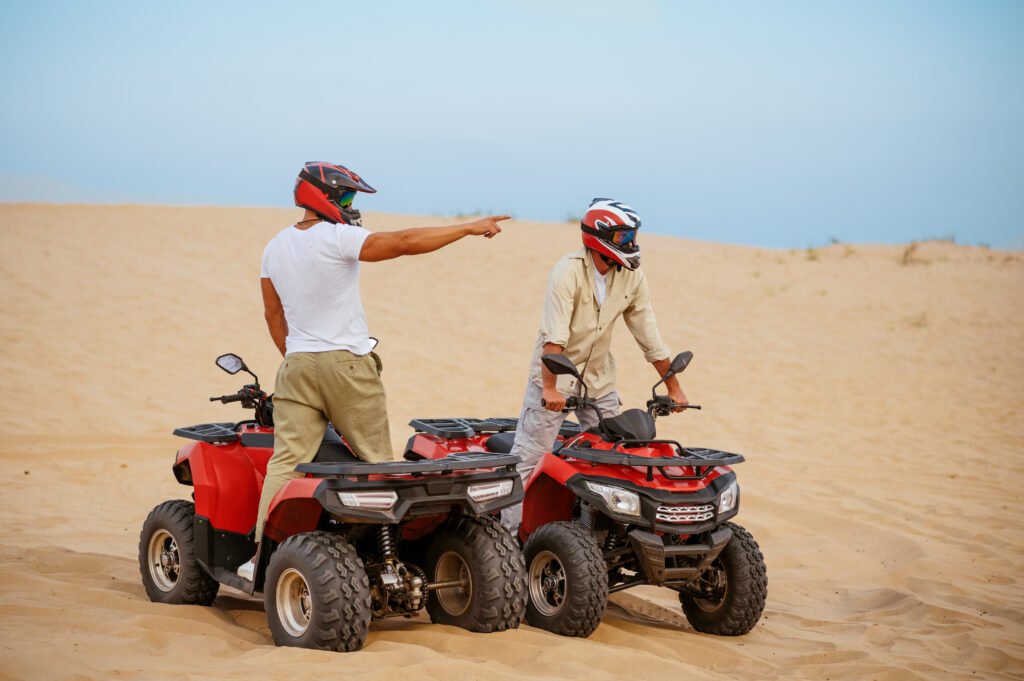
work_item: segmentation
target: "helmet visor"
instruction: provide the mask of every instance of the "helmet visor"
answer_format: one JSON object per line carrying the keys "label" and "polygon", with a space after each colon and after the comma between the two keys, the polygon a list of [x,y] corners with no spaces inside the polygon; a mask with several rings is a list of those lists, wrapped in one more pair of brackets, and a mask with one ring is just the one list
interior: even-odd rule
{"label": "helmet visor", "polygon": [[638,229],[633,228],[629,229],[619,229],[612,232],[610,242],[616,246],[627,246],[632,245],[635,241],[637,230]]}

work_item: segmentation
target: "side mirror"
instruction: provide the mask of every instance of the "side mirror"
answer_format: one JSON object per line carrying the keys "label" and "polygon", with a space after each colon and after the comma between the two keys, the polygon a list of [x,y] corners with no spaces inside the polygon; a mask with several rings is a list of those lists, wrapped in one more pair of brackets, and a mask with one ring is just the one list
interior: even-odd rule
{"label": "side mirror", "polygon": [[218,357],[216,360],[216,365],[229,374],[233,375],[242,370],[246,370],[247,368],[243,360],[238,356],[232,353],[228,353]]}
{"label": "side mirror", "polygon": [[564,354],[554,353],[550,353],[542,356],[542,363],[552,374],[559,375],[571,375],[581,380],[580,375],[576,367]]}
{"label": "side mirror", "polygon": [[657,395],[656,391],[657,387],[663,383],[668,379],[683,371],[689,364],[693,357],[692,351],[684,351],[676,356],[672,361],[668,370],[665,374],[652,388],[652,399],[657,399]]}
{"label": "side mirror", "polygon": [[680,353],[671,361],[668,375],[666,377],[680,373],[685,370],[685,369],[693,358],[693,354],[690,350]]}

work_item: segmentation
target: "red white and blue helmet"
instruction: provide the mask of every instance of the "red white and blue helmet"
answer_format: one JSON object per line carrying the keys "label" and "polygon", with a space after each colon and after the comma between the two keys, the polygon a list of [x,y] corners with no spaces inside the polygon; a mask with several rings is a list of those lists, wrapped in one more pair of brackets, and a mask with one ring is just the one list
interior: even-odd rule
{"label": "red white and blue helmet", "polygon": [[641,223],[635,211],[625,204],[606,198],[593,198],[581,222],[583,244],[603,256],[606,261],[632,270],[638,269],[640,262],[639,247],[636,239]]}
{"label": "red white and blue helmet", "polygon": [[294,198],[296,206],[312,210],[324,220],[331,223],[361,224],[361,213],[351,207],[356,192],[376,193],[376,190],[369,185],[357,174],[340,165],[321,162],[307,162],[299,174],[294,187]]}

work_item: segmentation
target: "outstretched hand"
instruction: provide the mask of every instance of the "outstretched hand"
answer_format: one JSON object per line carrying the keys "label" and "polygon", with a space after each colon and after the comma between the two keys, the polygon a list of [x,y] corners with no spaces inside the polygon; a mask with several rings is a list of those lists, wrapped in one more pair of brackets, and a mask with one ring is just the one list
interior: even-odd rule
{"label": "outstretched hand", "polygon": [[492,238],[502,231],[498,223],[512,217],[504,214],[503,216],[492,216],[476,220],[466,225],[468,235],[484,236],[488,238]]}

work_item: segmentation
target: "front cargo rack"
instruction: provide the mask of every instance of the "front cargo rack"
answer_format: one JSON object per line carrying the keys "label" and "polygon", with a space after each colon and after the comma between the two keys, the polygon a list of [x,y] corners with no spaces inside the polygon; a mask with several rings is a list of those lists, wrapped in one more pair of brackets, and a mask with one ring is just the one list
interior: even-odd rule
{"label": "front cargo rack", "polygon": [[[417,431],[447,439],[458,438],[469,438],[480,434],[491,433],[511,432],[516,430],[518,418],[496,417],[487,419],[469,418],[449,418],[413,419],[408,424]],[[560,434],[564,436],[570,436],[580,433],[580,428],[577,423],[565,420],[560,430]]]}
{"label": "front cargo rack", "polygon": [[[696,447],[684,447],[675,440],[624,440],[616,443],[611,450],[586,447],[563,447],[553,453],[560,457],[568,457],[588,461],[594,464],[619,465],[642,467],[647,468],[647,481],[653,480],[653,469],[657,467],[666,478],[677,480],[702,479],[716,466],[739,464],[746,460],[743,455],[712,449]],[[668,444],[673,446],[678,455],[670,457],[652,457],[630,454],[626,449],[631,448],[647,447],[653,444]],[[666,473],[666,467],[695,467],[695,475],[675,475]]]}

